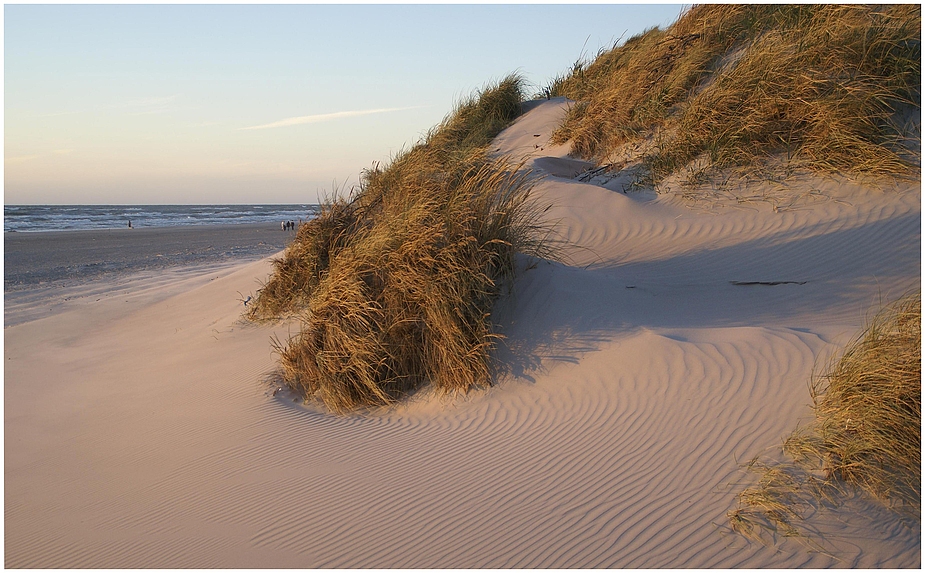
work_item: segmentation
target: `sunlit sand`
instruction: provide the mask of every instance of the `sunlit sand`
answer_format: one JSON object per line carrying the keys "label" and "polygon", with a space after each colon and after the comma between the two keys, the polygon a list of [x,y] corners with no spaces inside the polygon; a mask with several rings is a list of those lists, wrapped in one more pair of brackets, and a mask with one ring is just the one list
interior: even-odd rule
{"label": "sunlit sand", "polygon": [[254,293],[272,270],[268,259],[173,276],[141,276],[129,285],[99,285],[98,294],[5,328],[5,546],[7,567],[920,567],[920,528],[861,498],[810,517],[826,552],[789,538],[770,548],[731,533],[726,517],[744,480],[743,461],[775,451],[784,435],[810,416],[808,382],[817,368],[860,330],[874,307],[919,287],[921,195],[917,184],[875,190],[835,178],[800,178],[754,202],[681,200],[671,192],[655,195],[625,193],[604,182],[571,179],[582,170],[547,140],[569,103],[555,99],[540,103],[501,134],[492,148],[552,174],[537,186],[538,201],[552,205],[546,215],[569,244],[560,263],[521,260],[521,278],[496,307],[495,318],[506,338],[497,355],[504,371],[493,388],[450,399],[421,391],[396,407],[367,414],[333,416],[276,388],[271,337],[286,339],[299,325],[255,326],[241,321],[242,296]]}

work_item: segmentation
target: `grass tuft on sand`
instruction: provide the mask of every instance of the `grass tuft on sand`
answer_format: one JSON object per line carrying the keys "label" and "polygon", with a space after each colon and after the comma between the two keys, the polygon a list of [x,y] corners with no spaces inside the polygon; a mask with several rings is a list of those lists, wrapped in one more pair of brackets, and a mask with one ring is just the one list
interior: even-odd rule
{"label": "grass tuft on sand", "polygon": [[920,139],[921,77],[920,7],[916,5],[698,5],[688,11],[667,30],[653,28],[608,51],[601,52],[593,62],[577,61],[568,73],[553,80],[547,88],[549,95],[565,96],[576,101],[552,139],[556,144],[571,141],[573,154],[599,164],[618,163],[628,143],[640,147],[651,184],[685,168],[693,171],[692,182],[701,181],[714,171],[732,167],[759,167],[772,157],[784,159],[790,167],[826,172],[903,176],[917,172]]}
{"label": "grass tuft on sand", "polygon": [[759,482],[739,494],[737,508],[728,514],[733,529],[749,537],[759,538],[762,530],[778,531],[788,536],[801,534],[794,523],[802,521],[806,508],[835,504],[846,486],[856,487],[886,504],[893,510],[919,519],[921,508],[921,301],[919,295],[905,297],[881,310],[863,331],[828,368],[825,374],[813,378],[810,386],[815,417],[810,425],[796,430],[785,440],[783,450],[793,461],[770,463],[753,460],[747,468],[760,475]]}
{"label": "grass tuft on sand", "polygon": [[492,138],[521,113],[525,82],[513,74],[464,101],[419,144],[395,158],[388,167],[365,170],[359,188],[349,197],[335,198],[323,206],[319,216],[301,227],[282,257],[274,262],[274,271],[249,311],[251,320],[270,320],[294,314],[302,321],[301,332],[286,342],[276,341],[283,377],[288,386],[305,398],[317,398],[335,413],[388,404],[427,382],[447,393],[491,384],[491,353],[497,339],[490,322],[491,309],[504,284],[514,276],[514,253],[544,254],[544,244],[533,206],[527,200],[535,179],[503,158],[490,157],[487,147]]}

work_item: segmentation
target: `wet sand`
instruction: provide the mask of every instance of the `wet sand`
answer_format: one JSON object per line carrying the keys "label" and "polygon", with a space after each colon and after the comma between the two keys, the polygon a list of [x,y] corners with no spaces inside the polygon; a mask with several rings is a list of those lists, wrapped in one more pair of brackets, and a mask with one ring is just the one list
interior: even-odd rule
{"label": "wet sand", "polygon": [[295,233],[281,231],[277,223],[257,223],[253,224],[65,231],[25,233],[4,233],[4,292],[12,292],[60,282],[73,284],[140,271],[182,266],[219,263],[233,259],[240,261],[259,259],[283,250]]}
{"label": "wet sand", "polygon": [[158,292],[169,293],[161,287],[197,276],[203,276],[242,262],[255,261],[280,252],[295,235],[294,231],[282,231],[275,223],[64,231],[24,233],[4,232],[4,327],[52,315],[86,301],[96,302],[100,297],[139,293],[139,289],[151,290],[151,285],[158,285]]}

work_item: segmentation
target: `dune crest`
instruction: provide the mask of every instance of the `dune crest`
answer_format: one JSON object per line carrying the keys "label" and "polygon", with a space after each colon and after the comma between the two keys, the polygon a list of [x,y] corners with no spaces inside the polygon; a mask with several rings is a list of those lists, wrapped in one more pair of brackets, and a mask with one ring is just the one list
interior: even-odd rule
{"label": "dune crest", "polygon": [[296,325],[256,326],[241,323],[240,293],[253,292],[271,271],[269,261],[251,263],[122,313],[88,304],[5,329],[6,567],[920,567],[920,530],[863,498],[811,518],[828,554],[812,552],[793,538],[769,548],[734,535],[724,522],[744,475],[738,464],[778,446],[782,437],[810,414],[807,384],[813,369],[859,331],[872,306],[918,287],[920,275],[920,191],[917,183],[883,192],[828,178],[808,182],[821,193],[783,210],[768,202],[693,205],[675,194],[627,193],[574,178],[584,168],[548,140],[569,102],[556,99],[540,103],[500,135],[491,149],[552,173],[536,189],[567,245],[561,263],[523,261],[520,278],[494,311],[506,339],[498,355],[502,369],[493,388],[453,399],[432,397],[424,390],[396,408],[338,418],[295,403],[286,391],[274,392],[270,336],[288,337]]}

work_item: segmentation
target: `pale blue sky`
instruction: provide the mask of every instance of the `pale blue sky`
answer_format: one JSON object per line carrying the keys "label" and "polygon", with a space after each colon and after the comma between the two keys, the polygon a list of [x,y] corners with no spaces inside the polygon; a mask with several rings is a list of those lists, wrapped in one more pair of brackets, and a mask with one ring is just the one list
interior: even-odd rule
{"label": "pale blue sky", "polygon": [[538,88],[568,69],[584,50],[589,55],[654,25],[667,26],[680,15],[682,5],[5,5],[4,10],[4,203],[312,203],[335,187],[356,183],[361,170],[415,143],[450,111],[456,101],[493,80],[517,70]]}

